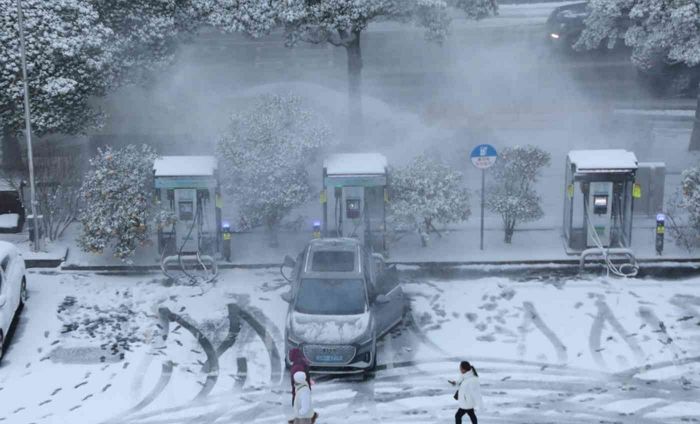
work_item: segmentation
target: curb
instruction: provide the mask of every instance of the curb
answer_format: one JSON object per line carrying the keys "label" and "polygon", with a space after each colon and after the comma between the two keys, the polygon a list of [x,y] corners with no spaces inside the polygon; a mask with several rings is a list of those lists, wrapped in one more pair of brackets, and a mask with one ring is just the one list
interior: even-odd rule
{"label": "curb", "polygon": [[[573,267],[579,268],[579,258],[575,259],[548,259],[526,260],[458,261],[386,261],[387,265],[417,267],[427,269],[442,268],[446,269],[464,267],[495,266],[520,267],[535,267],[539,269],[557,269]],[[68,264],[61,266],[61,271],[78,271],[111,272],[121,273],[158,271],[162,270],[159,265],[86,265]],[[668,268],[683,265],[687,267],[700,269],[700,258],[651,258],[649,259],[638,259],[638,264],[643,268]],[[283,264],[277,263],[258,263],[244,264],[218,263],[219,269],[255,269],[278,268]],[[590,265],[597,266],[600,261],[589,261]]]}
{"label": "curb", "polygon": [[65,253],[62,257],[53,258],[37,259],[24,259],[26,269],[27,268],[56,268],[60,266],[67,259],[69,254],[70,248],[66,248]]}
{"label": "curb", "polygon": [[[61,271],[83,271],[106,272],[138,272],[161,271],[160,265],[87,265],[65,264],[61,266]],[[221,263],[217,263],[218,269],[261,269],[278,267],[282,264],[276,263],[265,263],[243,264]],[[56,266],[62,265],[60,263]]]}

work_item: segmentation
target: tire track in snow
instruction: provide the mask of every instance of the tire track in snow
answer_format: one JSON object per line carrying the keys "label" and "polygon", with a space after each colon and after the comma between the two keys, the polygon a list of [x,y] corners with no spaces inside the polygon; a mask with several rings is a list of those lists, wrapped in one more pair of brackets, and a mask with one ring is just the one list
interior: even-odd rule
{"label": "tire track in snow", "polygon": [[664,347],[668,347],[673,353],[675,361],[680,358],[687,353],[677,345],[672,337],[668,333],[667,328],[663,321],[660,320],[651,308],[645,306],[639,307],[639,316],[653,329],[653,332],[663,336],[657,339]]}
{"label": "tire track in snow", "polygon": [[602,332],[606,322],[610,324],[615,332],[623,339],[635,356],[637,361],[642,362],[644,355],[643,351],[637,343],[624,328],[614,315],[612,311],[605,301],[599,299],[595,301],[598,311],[592,324],[589,336],[589,345],[592,356],[598,365],[607,369],[607,365],[601,352],[605,349],[601,347]]}
{"label": "tire track in snow", "polygon": [[266,348],[270,362],[271,370],[270,380],[273,385],[281,381],[282,373],[282,360],[272,333],[272,329],[279,331],[262,312],[255,308],[249,307],[250,311],[242,308],[236,304],[229,304],[228,307],[235,313],[248,323],[258,335],[263,342]]}
{"label": "tire track in snow", "polygon": [[[234,308],[232,304],[227,305],[229,326],[227,334],[221,344],[216,348],[215,355],[217,359],[230,348],[234,345],[241,331],[241,324],[240,315],[238,312],[238,308]],[[209,372],[210,362],[208,358],[202,368],[203,372]]]}
{"label": "tire track in snow", "polygon": [[[229,330],[235,331],[236,325],[236,319],[231,318],[232,315],[241,319],[252,328],[265,345],[270,361],[271,373],[270,380],[272,385],[278,384],[282,384],[281,374],[281,368],[282,364],[280,355],[273,337],[273,332],[280,332],[259,309],[248,306],[245,309],[234,303],[228,305],[230,323],[234,324]],[[195,421],[190,420],[188,423],[205,424],[216,422],[226,415],[230,408],[225,406],[214,411],[197,418]],[[209,350],[208,356],[216,366],[218,377],[218,358],[217,353],[209,343],[211,349],[203,348],[205,351]],[[148,414],[135,417],[131,420],[142,420],[150,416],[158,416],[163,411],[157,411],[152,414]],[[186,410],[192,405],[182,405],[168,410],[169,413]],[[195,399],[201,399],[213,389],[213,384],[203,396],[198,395]],[[255,409],[251,411],[251,419],[254,419],[259,411]],[[200,334],[202,333],[188,322],[187,325]],[[189,330],[191,330],[180,322],[178,323]],[[231,419],[239,420],[238,415]],[[200,394],[207,388],[205,385]],[[225,352],[221,350],[221,355]],[[202,335],[207,342],[209,341]],[[229,345],[233,346],[234,342]],[[171,312],[170,314],[177,316]]]}
{"label": "tire track in snow", "polygon": [[540,331],[550,342],[553,346],[556,352],[559,363],[566,363],[568,359],[567,351],[566,347],[556,334],[552,331],[542,319],[532,302],[526,301],[523,304],[524,311],[526,318],[536,326]]}
{"label": "tire track in snow", "polygon": [[[218,358],[209,340],[192,324],[177,314],[172,312],[166,307],[161,307],[158,311],[163,334],[162,337],[164,347],[170,332],[170,322],[175,322],[187,330],[193,335],[204,351],[207,356],[207,362],[211,364],[204,384],[194,399],[196,400],[207,396],[218,380]],[[174,368],[174,364],[172,360],[168,360],[162,364],[161,373],[157,382],[153,389],[139,402],[133,407],[115,418],[105,421],[109,423],[116,422],[122,423],[129,416],[143,409],[154,401],[163,393],[170,382]]]}

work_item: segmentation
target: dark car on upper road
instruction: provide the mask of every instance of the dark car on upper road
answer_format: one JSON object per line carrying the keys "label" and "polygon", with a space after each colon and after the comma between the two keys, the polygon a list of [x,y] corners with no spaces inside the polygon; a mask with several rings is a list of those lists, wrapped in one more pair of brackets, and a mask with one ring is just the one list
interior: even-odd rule
{"label": "dark car on upper road", "polygon": [[386,267],[382,256],[367,251],[358,240],[349,238],[313,239],[295,260],[290,257],[285,258],[285,264],[293,268],[291,279],[291,291],[282,297],[289,303],[285,329],[285,355],[289,366],[289,351],[293,348],[299,348],[309,362],[312,372],[341,374],[369,372],[375,368],[377,340],[402,321],[406,304],[395,267]]}
{"label": "dark car on upper road", "polygon": [[[638,71],[641,82],[657,97],[692,97],[696,95],[700,78],[700,67],[689,67],[682,63],[671,63],[663,54],[659,54],[642,70]],[[580,37],[585,27],[585,20],[591,14],[587,2],[578,2],[554,8],[546,22],[546,40],[553,50],[561,53],[586,54],[586,51],[577,51],[573,47]],[[624,40],[617,40],[614,50],[623,52],[627,55],[628,48],[624,44]],[[609,51],[607,41],[603,40],[596,52]]]}
{"label": "dark car on upper road", "polygon": [[585,27],[584,20],[589,14],[587,2],[581,2],[558,7],[553,10],[547,20],[546,25],[546,38],[552,47],[560,51],[565,52],[573,51],[573,46],[580,36]]}

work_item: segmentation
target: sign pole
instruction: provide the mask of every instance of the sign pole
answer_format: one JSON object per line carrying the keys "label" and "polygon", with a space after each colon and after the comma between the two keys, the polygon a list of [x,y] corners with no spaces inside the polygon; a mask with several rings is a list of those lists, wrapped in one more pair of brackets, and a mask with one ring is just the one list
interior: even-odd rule
{"label": "sign pole", "polygon": [[20,46],[20,53],[23,83],[24,93],[25,131],[29,172],[30,192],[30,203],[33,220],[34,235],[33,252],[39,252],[41,245],[41,239],[36,204],[35,186],[32,143],[30,107],[30,96],[27,76],[26,55],[22,5],[21,0],[17,0],[18,22],[18,27]]}
{"label": "sign pole", "polygon": [[482,169],[481,190],[481,213],[480,236],[480,250],[484,250],[484,221],[485,199],[485,169]]}
{"label": "sign pole", "polygon": [[495,164],[498,156],[496,149],[492,145],[486,144],[480,144],[471,151],[470,158],[472,163],[476,168],[481,170],[481,207],[480,238],[480,250],[484,251],[484,226],[485,204],[485,176],[486,170]]}

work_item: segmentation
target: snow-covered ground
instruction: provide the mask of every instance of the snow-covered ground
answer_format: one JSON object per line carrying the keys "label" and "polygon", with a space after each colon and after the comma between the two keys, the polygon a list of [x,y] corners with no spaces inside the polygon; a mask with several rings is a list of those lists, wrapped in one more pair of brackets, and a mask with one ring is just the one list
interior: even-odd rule
{"label": "snow-covered ground", "polygon": [[[455,406],[447,379],[454,377],[458,359],[469,359],[479,369],[486,405],[482,420],[494,423],[552,422],[561,423],[674,423],[700,420],[700,358],[700,279],[676,280],[624,280],[593,277],[571,281],[553,277],[522,281],[500,278],[441,280],[403,269],[404,288],[411,298],[411,310],[405,322],[380,343],[377,374],[369,380],[319,377],[312,393],[323,423],[360,422],[450,422]],[[286,305],[279,296],[288,288],[275,269],[223,271],[216,283],[207,287],[167,286],[158,274],[135,276],[32,271],[29,280],[30,301],[17,322],[16,333],[0,367],[0,423],[282,423],[290,403],[288,380],[280,361]]]}

